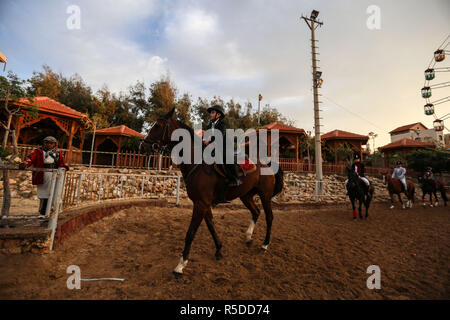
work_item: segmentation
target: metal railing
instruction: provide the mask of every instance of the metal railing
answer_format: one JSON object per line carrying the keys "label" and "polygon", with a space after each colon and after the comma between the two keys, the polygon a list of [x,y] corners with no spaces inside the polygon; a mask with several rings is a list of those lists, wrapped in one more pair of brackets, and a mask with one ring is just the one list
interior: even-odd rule
{"label": "metal railing", "polygon": [[[59,214],[62,208],[62,197],[65,181],[66,170],[64,168],[54,169],[39,169],[41,168],[20,169],[8,167],[2,167],[1,170],[16,171],[24,171],[41,172],[44,174],[49,172],[52,174],[50,180],[50,190],[46,208],[45,215],[41,215],[39,211],[34,212],[30,212],[26,215],[10,215],[9,211],[11,203],[11,194],[7,194],[5,184],[3,187],[3,200],[1,225],[26,226],[42,226],[42,222],[46,228],[51,230],[51,237],[50,248],[52,248]],[[9,205],[5,204],[9,201]],[[10,190],[12,192],[11,187]]]}
{"label": "metal railing", "polygon": [[[115,152],[93,151],[92,156],[93,160],[91,164],[91,151],[85,150],[81,150],[74,148],[71,155],[70,162],[70,166],[89,166],[103,168],[124,168],[147,169],[165,170],[177,166],[172,163],[171,155],[164,155],[156,153],[150,154],[141,154],[137,152],[128,151],[119,153]],[[18,156],[23,162],[34,149],[40,146],[26,145],[18,145]],[[65,159],[67,159],[69,155],[69,149],[57,149],[61,152]]]}
{"label": "metal railing", "polygon": [[151,198],[175,198],[176,205],[179,205],[180,189],[180,176],[174,175],[156,175],[91,172],[84,171],[80,172],[73,172],[69,171],[66,175],[66,180],[62,204],[64,209],[74,207],[88,203],[93,203],[106,200],[118,200]]}

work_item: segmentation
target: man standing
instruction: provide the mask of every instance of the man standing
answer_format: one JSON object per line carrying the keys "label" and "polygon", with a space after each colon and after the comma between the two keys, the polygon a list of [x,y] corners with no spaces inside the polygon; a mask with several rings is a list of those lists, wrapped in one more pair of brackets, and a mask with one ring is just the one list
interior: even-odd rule
{"label": "man standing", "polygon": [[[222,106],[216,104],[208,108],[207,110],[210,115],[210,122],[207,127],[207,131],[209,129],[215,130],[219,130],[223,138],[223,142],[222,146],[218,146],[218,148],[223,147],[222,150],[224,162],[224,167],[227,175],[230,181],[229,186],[240,186],[241,182],[238,176],[238,172],[237,167],[234,163],[228,164],[226,162],[226,126],[223,120],[224,116],[224,110]],[[210,143],[209,141],[205,141],[206,145]]]}
{"label": "man standing", "polygon": [[[56,150],[57,145],[57,141],[53,136],[48,136],[43,141],[43,147],[34,150],[27,158],[25,162],[19,164],[19,169],[24,169],[27,167],[46,169],[55,169],[63,167],[67,170],[69,169],[65,162],[61,152]],[[36,171],[32,171],[32,184],[37,186],[37,195],[40,200],[40,206],[39,211],[41,215],[45,215],[49,197],[50,195],[52,172]]]}

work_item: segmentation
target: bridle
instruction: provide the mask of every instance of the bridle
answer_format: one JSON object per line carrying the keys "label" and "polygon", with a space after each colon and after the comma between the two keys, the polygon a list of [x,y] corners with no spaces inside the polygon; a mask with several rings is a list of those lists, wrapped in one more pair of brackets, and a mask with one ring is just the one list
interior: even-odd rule
{"label": "bridle", "polygon": [[[170,123],[168,119],[162,118],[158,118],[157,121],[164,121],[165,123],[163,127],[163,132],[161,136],[157,141],[158,142],[153,142],[151,145],[151,149],[156,152],[164,153],[170,150],[168,146],[170,144],[168,143],[164,145],[161,145],[162,142],[166,140],[163,139],[167,136],[167,140],[165,141],[170,141],[169,133],[170,127]],[[145,139],[141,141],[139,149],[140,148],[141,149],[142,144],[145,143],[149,144],[152,142],[146,141],[149,136],[152,129],[156,123],[157,122],[153,123],[149,130],[149,133]]]}

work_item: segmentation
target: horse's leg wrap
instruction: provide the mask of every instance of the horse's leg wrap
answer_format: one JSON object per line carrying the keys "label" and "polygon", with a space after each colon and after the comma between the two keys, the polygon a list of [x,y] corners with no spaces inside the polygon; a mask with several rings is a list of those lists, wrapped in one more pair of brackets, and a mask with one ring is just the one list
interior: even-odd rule
{"label": "horse's leg wrap", "polygon": [[183,272],[183,268],[187,266],[188,260],[184,260],[183,257],[181,257],[179,263],[174,270],[174,272],[178,274],[182,274]]}
{"label": "horse's leg wrap", "polygon": [[246,241],[249,242],[251,241],[253,232],[255,226],[255,222],[252,220],[254,219],[252,219],[248,228],[246,232]]}

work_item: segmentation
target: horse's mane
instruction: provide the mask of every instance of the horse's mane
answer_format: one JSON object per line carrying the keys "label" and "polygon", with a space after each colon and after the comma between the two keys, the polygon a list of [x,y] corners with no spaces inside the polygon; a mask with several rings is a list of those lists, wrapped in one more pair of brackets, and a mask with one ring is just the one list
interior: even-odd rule
{"label": "horse's mane", "polygon": [[191,127],[179,120],[176,120],[176,121],[180,126],[182,128],[188,130],[188,131],[190,134],[192,139],[198,139],[202,140],[202,137],[198,136]]}

